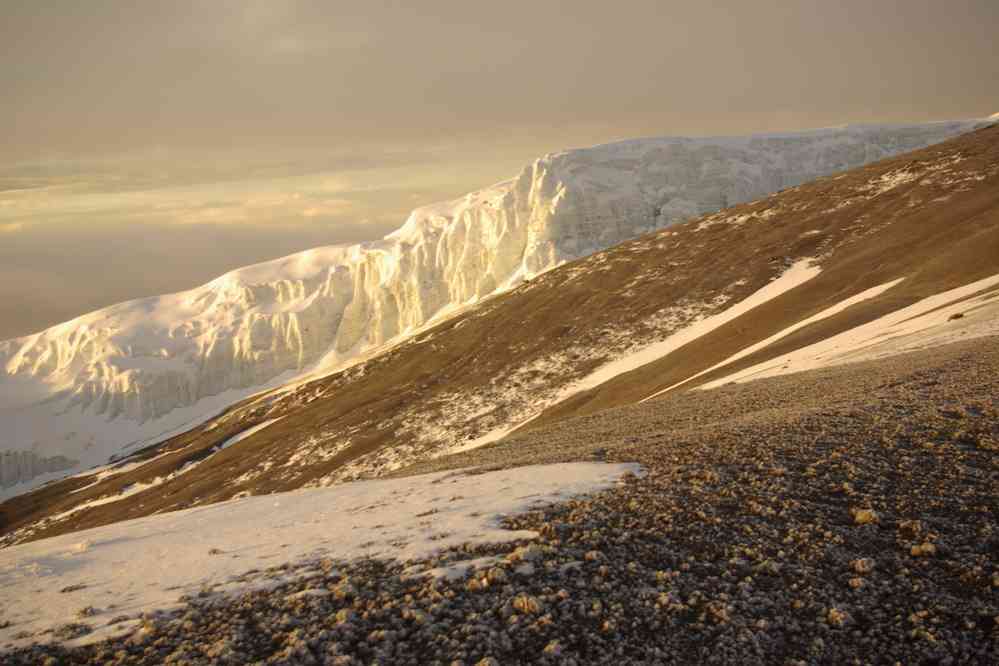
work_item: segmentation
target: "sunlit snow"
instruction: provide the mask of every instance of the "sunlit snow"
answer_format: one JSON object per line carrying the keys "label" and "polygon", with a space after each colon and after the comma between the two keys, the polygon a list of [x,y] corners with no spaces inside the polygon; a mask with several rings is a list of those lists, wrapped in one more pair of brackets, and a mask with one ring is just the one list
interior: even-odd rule
{"label": "sunlit snow", "polygon": [[[742,382],[847,363],[875,359],[963,340],[999,334],[999,274],[924,299],[867,323],[798,350],[758,364],[702,385],[700,389],[710,389],[732,382]],[[778,334],[775,338],[783,337],[789,330]]]}
{"label": "sunlit snow", "polygon": [[360,245],[319,248],[232,272],[190,291],[116,305],[14,341],[0,342],[0,451],[27,454],[28,460],[0,460],[0,497],[22,492],[45,481],[79,471],[202,422],[233,402],[313,373],[325,373],[406,336],[432,320],[566,262],[677,221],[753,199],[837,171],[940,141],[980,125],[981,119],[907,126],[856,126],[746,137],[666,138],[640,139],[551,154],[536,160],[513,179],[454,200],[414,210],[400,230],[379,241]]}
{"label": "sunlit snow", "polygon": [[[196,595],[205,589],[217,594],[271,587],[292,577],[314,574],[319,559],[394,558],[403,561],[424,558],[442,549],[467,543],[498,543],[536,537],[535,532],[503,530],[498,518],[614,485],[624,474],[640,472],[633,464],[574,463],[520,468],[476,474],[454,471],[399,479],[362,481],[325,488],[254,497],[127,521],[0,550],[0,591],[6,628],[0,628],[0,647],[21,632],[34,633],[70,622],[82,622],[98,629],[123,616],[129,619],[81,639],[85,641],[133,630],[140,612],[174,607],[181,595]],[[288,563],[302,567],[245,577],[248,572]],[[97,613],[81,618],[77,612],[91,605]]]}

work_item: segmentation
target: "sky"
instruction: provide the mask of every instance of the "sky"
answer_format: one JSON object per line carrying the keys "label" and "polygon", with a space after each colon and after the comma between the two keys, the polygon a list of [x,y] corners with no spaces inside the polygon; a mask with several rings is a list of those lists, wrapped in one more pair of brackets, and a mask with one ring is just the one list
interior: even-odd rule
{"label": "sky", "polygon": [[988,116],[999,110],[999,63],[993,42],[999,31],[999,4],[992,0],[767,1],[741,2],[600,1],[394,2],[172,0],[168,2],[5,0],[0,10],[0,91],[0,339],[24,335],[114,302],[193,287],[233,268],[320,245],[377,239],[402,224],[409,210],[508,178],[544,152],[638,136],[728,134],[799,129],[855,122],[903,122]]}

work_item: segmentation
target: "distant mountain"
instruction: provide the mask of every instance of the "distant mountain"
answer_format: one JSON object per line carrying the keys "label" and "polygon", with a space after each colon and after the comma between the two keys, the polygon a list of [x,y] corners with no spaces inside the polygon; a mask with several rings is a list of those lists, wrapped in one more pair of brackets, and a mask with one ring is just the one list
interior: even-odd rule
{"label": "distant mountain", "polygon": [[[0,527],[9,543],[205,503],[392,473],[419,462],[485,445],[509,435],[610,408],[665,397],[670,393],[889,355],[999,333],[999,126],[991,125],[934,146],[817,180],[657,231],[544,272],[325,377],[295,383],[245,399],[207,421],[114,465],[54,483],[0,504]],[[417,233],[414,222],[395,238]]]}
{"label": "distant mountain", "polygon": [[642,139],[547,155],[524,169],[517,178],[452,201],[415,210],[400,230],[377,242],[353,246],[320,248],[234,271],[191,291],[119,304],[0,346],[0,497],[11,496],[48,481],[121,456],[193,426],[248,395],[330,372],[373,356],[432,324],[560,265],[656,229],[834,173],[946,139],[981,125],[980,120],[905,126],[857,126],[748,137]]}

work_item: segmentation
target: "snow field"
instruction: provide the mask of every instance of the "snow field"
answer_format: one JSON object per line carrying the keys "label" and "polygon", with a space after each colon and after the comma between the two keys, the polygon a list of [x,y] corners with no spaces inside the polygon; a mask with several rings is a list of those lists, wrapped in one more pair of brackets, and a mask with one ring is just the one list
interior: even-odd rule
{"label": "snow field", "polygon": [[[739,371],[698,387],[703,390],[715,388],[731,382],[742,382],[847,363],[875,359],[964,339],[999,334],[999,290],[999,274],[931,296],[872,321],[793,352]],[[773,339],[783,337],[794,330],[797,325],[777,334]]]}
{"label": "snow field", "polygon": [[[135,630],[141,612],[176,608],[181,595],[196,596],[201,592],[233,594],[274,586],[309,569],[308,564],[322,559],[395,558],[402,562],[426,558],[440,550],[463,544],[499,543],[536,537],[535,532],[503,530],[499,525],[500,517],[613,486],[624,474],[640,472],[636,464],[576,463],[528,467],[477,474],[464,470],[399,479],[362,481],[326,488],[252,497],[133,520],[20,545],[0,550],[0,627],[5,620],[11,625],[0,629],[0,646],[31,642],[30,638],[13,639],[22,632],[35,633],[78,621],[97,630],[75,641],[86,642]],[[299,564],[298,574],[294,567],[268,573],[262,570],[286,563]],[[445,570],[425,572],[414,569],[413,574],[454,575]]]}

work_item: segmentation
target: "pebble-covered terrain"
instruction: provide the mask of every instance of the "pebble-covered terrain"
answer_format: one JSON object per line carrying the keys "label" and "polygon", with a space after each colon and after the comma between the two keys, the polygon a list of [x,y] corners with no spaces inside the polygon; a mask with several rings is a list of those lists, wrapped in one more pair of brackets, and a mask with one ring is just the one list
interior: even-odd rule
{"label": "pebble-covered terrain", "polygon": [[[79,648],[39,645],[2,656],[10,664],[256,663],[277,664],[684,664],[999,663],[999,337],[881,360],[703,391],[690,391],[547,426],[474,451],[421,464],[404,474],[477,465],[485,468],[573,460],[640,461],[645,471],[612,490],[505,519],[507,527],[538,531],[537,540],[443,552],[428,562],[370,561],[302,563],[314,573],[288,585],[233,598],[206,593],[172,614],[151,614],[131,635]],[[473,560],[462,575],[455,562]],[[72,625],[56,631],[71,637]]]}

